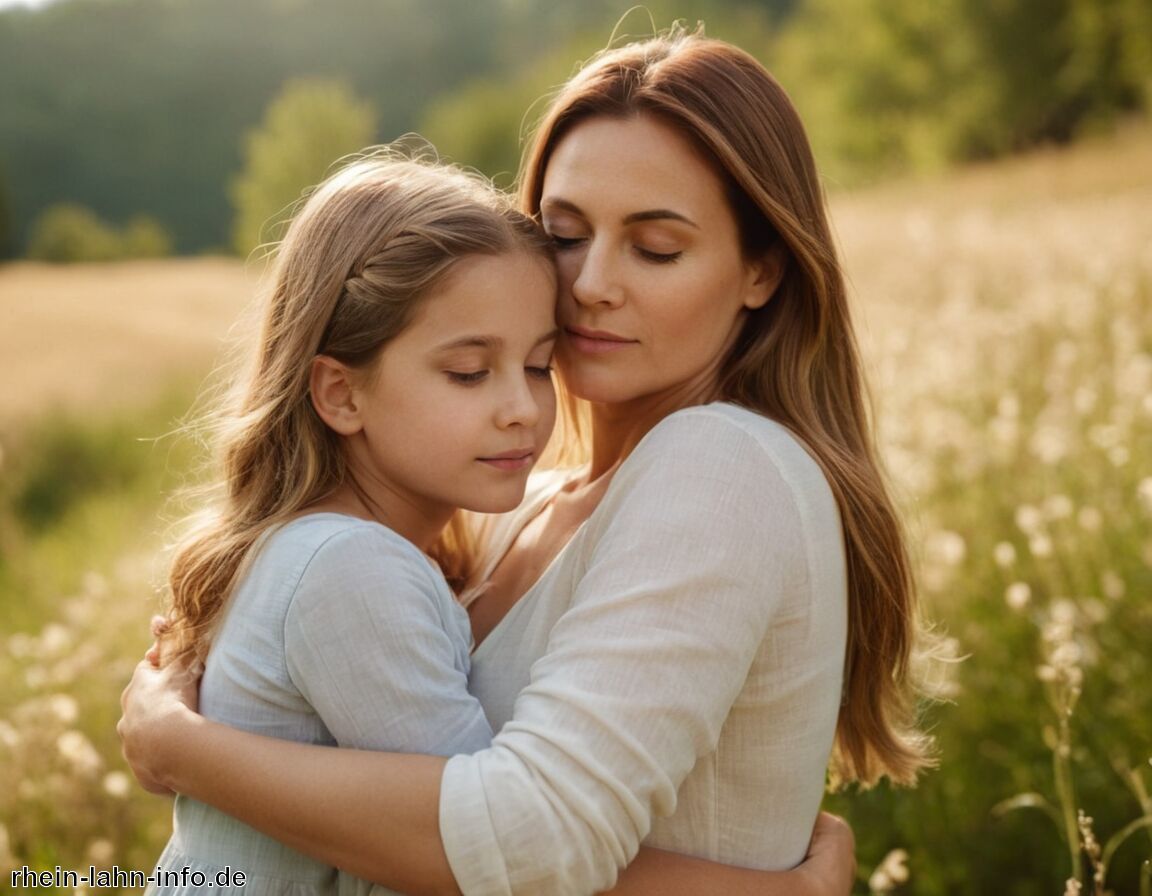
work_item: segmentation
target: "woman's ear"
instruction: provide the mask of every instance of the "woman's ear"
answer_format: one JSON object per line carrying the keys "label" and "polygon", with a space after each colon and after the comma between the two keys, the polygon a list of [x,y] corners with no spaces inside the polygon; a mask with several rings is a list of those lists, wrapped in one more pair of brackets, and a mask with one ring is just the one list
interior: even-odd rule
{"label": "woman's ear", "polygon": [[754,310],[763,307],[774,295],[782,280],[788,263],[787,254],[778,240],[757,259],[749,263],[750,282],[745,292],[744,308]]}
{"label": "woman's ear", "polygon": [[345,365],[328,356],[318,355],[312,361],[309,386],[311,402],[318,415],[327,426],[340,435],[350,436],[360,431],[363,426],[353,386],[353,372]]}

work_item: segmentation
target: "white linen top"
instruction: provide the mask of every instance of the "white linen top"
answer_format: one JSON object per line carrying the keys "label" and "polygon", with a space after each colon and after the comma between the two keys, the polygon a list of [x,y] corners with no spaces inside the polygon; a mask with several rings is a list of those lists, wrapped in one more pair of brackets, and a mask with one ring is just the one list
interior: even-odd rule
{"label": "white linen top", "polygon": [[[386,751],[448,755],[480,749],[490,743],[491,731],[478,702],[466,692],[471,636],[469,620],[434,564],[415,546],[383,525],[333,512],[305,515],[274,530],[257,545],[212,643],[200,689],[200,711],[207,717],[244,730],[288,740]],[[174,875],[149,891],[164,895],[235,892],[253,896],[313,896],[365,892],[370,885],[292,849],[205,804],[181,795],[176,798],[173,835],[156,865]],[[246,875],[243,887],[223,885],[225,868]],[[202,885],[176,873],[185,867],[204,876]]]}
{"label": "white linen top", "polygon": [[[847,618],[845,557],[838,510],[822,470],[786,427],[734,405],[718,403],[675,412],[651,430],[618,469],[599,506],[541,576],[473,654],[470,684],[497,735],[488,749],[450,759],[443,775],[439,814],[442,838],[454,875],[465,894],[586,894],[608,889],[642,843],[732,864],[768,869],[790,868],[803,858],[821,798],[841,697]],[[563,482],[545,475],[519,511],[488,523],[489,573],[519,531]]]}

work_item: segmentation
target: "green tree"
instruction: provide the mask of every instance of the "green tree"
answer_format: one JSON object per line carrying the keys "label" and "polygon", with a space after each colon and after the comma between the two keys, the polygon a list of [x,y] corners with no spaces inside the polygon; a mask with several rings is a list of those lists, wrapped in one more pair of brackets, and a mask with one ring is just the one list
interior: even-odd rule
{"label": "green tree", "polygon": [[57,263],[108,261],[121,256],[121,243],[119,235],[87,207],[72,203],[62,203],[47,208],[37,219],[33,226],[27,253],[30,259]]}
{"label": "green tree", "polygon": [[301,79],[288,82],[269,106],[261,125],[247,135],[244,142],[244,169],[232,184],[231,196],[235,213],[233,244],[238,253],[246,254],[269,237],[276,238],[290,208],[306,188],[318,182],[338,159],[372,143],[375,135],[375,112],[370,104],[356,96],[346,84],[337,80]]}
{"label": "green tree", "polygon": [[159,258],[171,255],[173,250],[173,242],[170,235],[154,216],[138,215],[130,219],[121,236],[121,255],[126,258]]}

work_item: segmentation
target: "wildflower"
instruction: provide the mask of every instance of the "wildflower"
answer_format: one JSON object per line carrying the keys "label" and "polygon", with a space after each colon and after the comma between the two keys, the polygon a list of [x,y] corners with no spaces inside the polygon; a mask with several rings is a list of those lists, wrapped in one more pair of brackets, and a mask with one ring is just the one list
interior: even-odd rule
{"label": "wildflower", "polygon": [[1012,543],[1005,541],[1001,541],[994,546],[993,553],[993,557],[997,565],[1003,569],[1007,569],[1015,563],[1017,556],[1015,548]]}
{"label": "wildflower", "polygon": [[1063,519],[1070,517],[1074,507],[1072,500],[1066,495],[1059,493],[1048,496],[1043,503],[1043,509],[1048,518],[1052,520]]}
{"label": "wildflower", "polygon": [[1017,611],[1021,611],[1030,603],[1031,597],[1031,590],[1029,585],[1024,582],[1014,582],[1006,588],[1005,597],[1006,602],[1010,608]]}
{"label": "wildflower", "polygon": [[1101,577],[1101,587],[1105,596],[1113,600],[1118,600],[1124,596],[1126,589],[1125,580],[1112,570],[1106,570]]}
{"label": "wildflower", "polygon": [[888,893],[893,891],[895,887],[906,882],[909,877],[909,871],[907,866],[908,854],[904,849],[894,849],[887,854],[869,878],[869,888],[874,893]]}
{"label": "wildflower", "polygon": [[1053,549],[1052,539],[1047,534],[1041,533],[1036,533],[1029,538],[1029,550],[1036,558],[1045,558],[1051,556]]}
{"label": "wildflower", "polygon": [[1137,488],[1137,494],[1139,502],[1146,513],[1152,516],[1152,477],[1145,477],[1139,484]]}
{"label": "wildflower", "polygon": [[103,788],[106,793],[111,796],[118,799],[122,799],[127,797],[131,788],[131,783],[128,775],[121,771],[110,771],[104,776],[103,783]]}
{"label": "wildflower", "polygon": [[1002,395],[997,402],[997,415],[1006,418],[1017,418],[1020,413],[1020,402],[1018,397],[1013,393],[1009,392]]}
{"label": "wildflower", "polygon": [[934,532],[929,538],[928,546],[930,551],[938,561],[947,566],[956,566],[962,562],[966,554],[966,544],[962,536],[955,532],[946,530]]}
{"label": "wildflower", "polygon": [[1082,892],[1082,884],[1077,880],[1073,878],[1069,878],[1066,882],[1066,887],[1064,896],[1081,896]]}
{"label": "wildflower", "polygon": [[58,623],[49,623],[41,633],[39,646],[43,655],[51,657],[59,656],[71,647],[73,640],[70,632],[66,627]]}
{"label": "wildflower", "polygon": [[1103,523],[1102,515],[1096,507],[1086,506],[1080,509],[1077,515],[1077,520],[1081,528],[1089,532],[1094,532],[1099,531]]}
{"label": "wildflower", "polygon": [[103,867],[109,866],[113,861],[115,850],[114,844],[106,838],[99,838],[89,843],[87,851],[87,857],[90,863],[96,866]]}
{"label": "wildflower", "polygon": [[1030,534],[1038,530],[1043,522],[1043,516],[1039,509],[1032,505],[1026,504],[1022,504],[1017,509],[1015,515],[1015,520],[1018,527],[1026,534]]}
{"label": "wildflower", "polygon": [[0,744],[13,751],[19,744],[21,739],[19,733],[14,726],[4,720],[0,720]]}
{"label": "wildflower", "polygon": [[63,693],[58,693],[50,696],[47,701],[48,708],[58,721],[65,726],[73,724],[79,716],[77,701],[71,696]]}
{"label": "wildflower", "polygon": [[103,763],[102,758],[85,735],[77,730],[70,730],[63,733],[57,738],[56,745],[61,757],[70,764],[76,773],[87,776],[95,774]]}

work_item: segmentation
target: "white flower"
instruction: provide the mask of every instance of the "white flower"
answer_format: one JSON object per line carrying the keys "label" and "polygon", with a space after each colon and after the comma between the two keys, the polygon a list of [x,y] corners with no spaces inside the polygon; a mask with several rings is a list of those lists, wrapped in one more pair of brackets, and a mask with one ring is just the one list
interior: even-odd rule
{"label": "white flower", "polygon": [[1140,503],[1146,513],[1152,516],[1152,477],[1145,477],[1139,484],[1137,488],[1137,496]]}
{"label": "white flower", "polygon": [[1007,569],[1015,563],[1017,555],[1014,545],[1006,541],[1001,541],[995,545],[993,552],[993,556],[996,563],[1001,569]]}
{"label": "white flower", "polygon": [[70,764],[76,773],[87,776],[93,775],[99,770],[103,763],[102,758],[88,739],[83,733],[77,730],[71,730],[63,733],[57,738],[56,745],[61,757]]}
{"label": "white flower", "polygon": [[1043,509],[1048,518],[1054,520],[1067,518],[1071,516],[1074,506],[1072,501],[1067,495],[1061,494],[1054,494],[1047,497],[1043,503]]}
{"label": "white flower", "polygon": [[1014,582],[1006,589],[1005,596],[1006,602],[1011,609],[1018,611],[1022,610],[1031,602],[1031,590],[1029,585],[1024,582]]}
{"label": "white flower", "polygon": [[90,843],[87,850],[87,857],[90,863],[99,867],[108,867],[112,863],[115,852],[114,844],[109,840],[105,838],[99,838]]}
{"label": "white flower", "polygon": [[62,725],[70,725],[75,722],[79,714],[77,701],[72,696],[62,693],[50,695],[47,702],[49,710]]}
{"label": "white flower", "polygon": [[1099,531],[1103,523],[1103,516],[1097,508],[1089,506],[1085,506],[1080,509],[1077,515],[1077,520],[1082,529],[1089,532],[1094,532]]}
{"label": "white flower", "polygon": [[1015,513],[1015,520],[1018,527],[1026,534],[1031,534],[1040,528],[1043,521],[1043,516],[1039,509],[1032,505],[1024,504],[1018,507]]}
{"label": "white flower", "polygon": [[894,849],[887,854],[869,878],[869,888],[874,893],[889,893],[897,886],[906,882],[910,876],[907,865],[908,853],[902,849]]}
{"label": "white flower", "polygon": [[103,788],[107,794],[118,799],[122,799],[127,797],[131,789],[131,782],[129,776],[121,771],[110,771],[104,776],[103,783]]}
{"label": "white flower", "polygon": [[1045,558],[1051,556],[1053,549],[1052,539],[1047,535],[1043,533],[1036,533],[1029,538],[1029,550],[1036,558]]}

